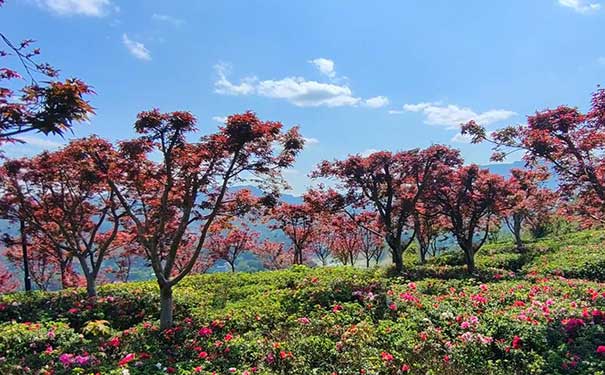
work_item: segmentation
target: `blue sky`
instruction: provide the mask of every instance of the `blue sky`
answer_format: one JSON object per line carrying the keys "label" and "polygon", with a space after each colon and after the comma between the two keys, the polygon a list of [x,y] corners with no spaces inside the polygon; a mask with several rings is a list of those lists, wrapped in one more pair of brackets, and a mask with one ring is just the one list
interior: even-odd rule
{"label": "blue sky", "polygon": [[[64,77],[78,76],[93,86],[98,94],[90,99],[97,112],[91,123],[77,127],[74,138],[94,133],[112,140],[133,137],[132,124],[137,112],[158,106],[162,111],[189,110],[197,116],[201,130],[210,133],[227,114],[253,109],[262,119],[282,121],[287,128],[298,123],[309,144],[287,177],[298,194],[309,184],[306,176],[319,161],[378,149],[397,150],[428,146],[433,143],[447,143],[461,149],[467,162],[486,163],[490,155],[487,146],[467,144],[457,136],[457,124],[474,118],[491,129],[519,122],[536,110],[564,104],[586,108],[597,84],[605,84],[605,0],[555,0],[459,1],[439,0],[397,1],[313,0],[303,1],[243,0],[239,1],[65,0],[9,0],[0,12],[1,31],[14,40],[33,38],[42,50],[42,58],[62,70]],[[29,145],[7,147],[8,156],[17,156],[52,148],[64,140],[31,136]]]}

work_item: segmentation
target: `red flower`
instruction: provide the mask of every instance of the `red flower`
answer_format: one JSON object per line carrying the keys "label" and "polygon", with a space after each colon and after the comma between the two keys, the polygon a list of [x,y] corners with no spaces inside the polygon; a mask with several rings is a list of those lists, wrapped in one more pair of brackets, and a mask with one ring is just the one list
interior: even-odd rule
{"label": "red flower", "polygon": [[381,352],[381,356],[382,360],[387,361],[392,361],[394,359],[393,355],[387,352]]}
{"label": "red flower", "polygon": [[204,351],[201,351],[198,355],[199,358],[204,359],[208,357],[208,353]]}
{"label": "red flower", "polygon": [[410,371],[410,366],[406,364],[404,364],[403,366],[402,364],[401,370],[402,372],[406,372]]}
{"label": "red flower", "polygon": [[512,341],[512,348],[515,349],[519,349],[521,347],[522,341],[520,337],[515,335]]}
{"label": "red flower", "polygon": [[119,361],[118,365],[121,367],[127,364],[135,359],[135,354],[131,353],[129,353],[123,358]]}
{"label": "red flower", "polygon": [[605,355],[605,345],[601,345],[597,347],[596,352],[601,355]]}

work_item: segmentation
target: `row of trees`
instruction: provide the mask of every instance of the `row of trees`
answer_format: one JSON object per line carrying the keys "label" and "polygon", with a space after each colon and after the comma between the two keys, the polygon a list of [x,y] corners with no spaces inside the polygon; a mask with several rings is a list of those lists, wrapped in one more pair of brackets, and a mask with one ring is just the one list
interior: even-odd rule
{"label": "row of trees", "polygon": [[[297,127],[285,130],[280,122],[262,121],[252,112],[229,116],[224,125],[195,141],[189,140],[197,130],[196,118],[189,112],[163,113],[156,109],[138,114],[134,127],[139,137],[114,144],[96,136],[75,140],[61,150],[19,160],[6,160],[0,169],[2,192],[0,205],[2,216],[18,225],[18,236],[4,236],[8,258],[22,265],[25,289],[31,289],[31,279],[42,289],[58,274],[63,288],[85,282],[88,295],[94,297],[108,260],[112,259],[114,277],[126,279],[134,257],[145,259],[158,282],[161,303],[160,324],[163,329],[172,326],[172,290],[187,274],[206,271],[217,258],[227,261],[234,270],[237,258],[246,250],[257,253],[267,268],[274,269],[315,259],[324,264],[333,258],[352,265],[363,255],[367,266],[381,258],[385,243],[397,272],[404,271],[403,254],[416,240],[421,261],[436,250],[436,238],[446,232],[462,248],[469,273],[474,271],[474,257],[495,227],[505,221],[521,250],[523,226],[539,227],[555,209],[579,216],[586,225],[602,223],[605,198],[604,154],[605,132],[605,92],[599,89],[593,96],[591,110],[584,115],[574,108],[562,107],[529,115],[527,124],[490,133],[474,122],[463,125],[462,134],[470,134],[475,142],[489,141],[495,144],[494,160],[501,160],[510,151],[521,150],[529,169],[513,170],[508,179],[473,165],[464,165],[458,151],[442,145],[397,152],[378,152],[365,157],[359,155],[320,164],[311,176],[334,181],[334,187],[309,190],[300,204],[281,203],[277,196],[286,186],[281,172],[292,165],[304,144]],[[18,135],[29,132],[61,135],[94,111],[85,98],[93,91],[77,78],[59,82],[55,68],[34,62],[39,50],[30,48],[31,40],[15,45],[2,35],[8,50],[0,54],[2,58],[14,57],[25,73],[21,75],[14,69],[0,68],[0,143],[19,142]],[[264,240],[246,224],[256,221],[284,233],[289,241],[283,244]],[[557,194],[541,186],[548,175],[544,166],[554,168],[561,186]],[[246,183],[258,184],[266,193],[262,198],[232,187]],[[8,271],[0,269],[0,283],[6,290],[15,286]],[[38,84],[36,74],[50,79]],[[18,82],[30,81],[19,88]],[[555,207],[557,199],[564,203]]]}

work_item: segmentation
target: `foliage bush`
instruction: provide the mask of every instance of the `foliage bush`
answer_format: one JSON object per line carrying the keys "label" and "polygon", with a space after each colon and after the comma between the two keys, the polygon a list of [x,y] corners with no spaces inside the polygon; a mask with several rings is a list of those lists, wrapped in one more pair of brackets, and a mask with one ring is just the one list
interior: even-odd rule
{"label": "foliage bush", "polygon": [[605,285],[594,281],[566,278],[560,275],[599,279],[591,274],[573,274],[571,270],[584,269],[595,258],[604,235],[600,232],[585,232],[570,236],[565,241],[548,239],[529,244],[524,252],[518,252],[509,244],[490,244],[478,254],[478,273],[469,277],[452,253],[436,257],[423,266],[408,264],[404,275],[394,276],[382,269],[363,270],[350,267],[319,268],[295,267],[285,271],[199,275],[186,278],[175,290],[177,326],[161,332],[156,321],[157,287],[153,282],[108,285],[100,288],[98,300],[88,300],[81,290],[52,293],[18,293],[0,297],[0,373],[78,374],[289,374],[600,374],[605,372]]}

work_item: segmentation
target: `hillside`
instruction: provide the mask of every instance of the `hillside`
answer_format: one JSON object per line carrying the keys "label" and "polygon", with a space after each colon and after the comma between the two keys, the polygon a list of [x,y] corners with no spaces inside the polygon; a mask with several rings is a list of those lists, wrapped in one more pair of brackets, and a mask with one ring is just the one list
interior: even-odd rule
{"label": "hillside", "polygon": [[508,243],[489,244],[477,255],[478,273],[475,279],[466,277],[458,257],[446,254],[423,266],[413,264],[412,256],[408,257],[404,277],[391,277],[385,269],[317,268],[296,267],[285,271],[228,274],[222,273],[187,277],[175,290],[177,327],[161,333],[157,327],[157,286],[152,282],[106,285],[100,288],[100,299],[88,302],[82,290],[51,293],[14,294],[0,297],[0,335],[0,373],[107,374],[449,374],[602,374],[605,368],[605,264],[602,249],[605,232],[587,231],[531,243],[523,254],[513,251]]}

